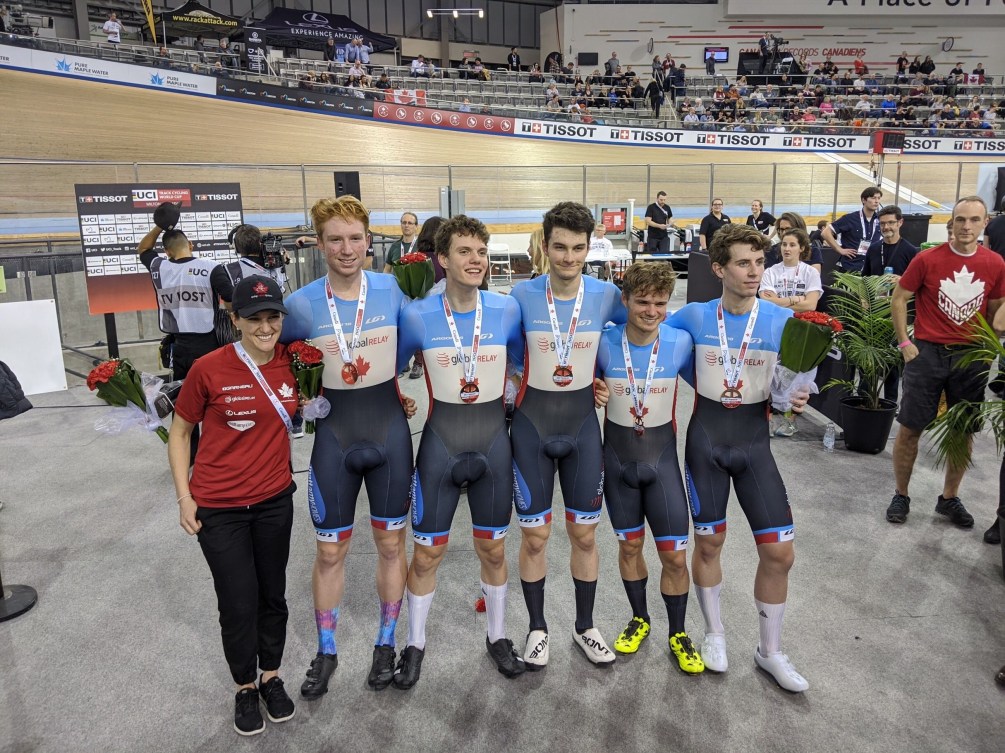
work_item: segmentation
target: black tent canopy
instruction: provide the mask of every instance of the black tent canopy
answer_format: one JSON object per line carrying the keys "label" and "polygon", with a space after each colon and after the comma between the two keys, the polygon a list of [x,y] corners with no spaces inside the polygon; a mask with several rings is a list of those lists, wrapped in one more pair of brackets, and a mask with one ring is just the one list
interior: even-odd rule
{"label": "black tent canopy", "polygon": [[324,48],[329,37],[334,38],[337,45],[342,46],[348,43],[355,37],[361,37],[377,52],[393,49],[398,46],[394,38],[373,32],[355,23],[348,16],[284,8],[276,8],[264,20],[257,22],[247,22],[248,26],[264,29],[266,44],[271,47],[293,48],[319,50]]}
{"label": "black tent canopy", "polygon": [[207,7],[194,0],[191,0],[180,7],[158,14],[156,18],[158,35],[162,30],[170,37],[179,37],[203,35],[230,36],[240,29],[241,23],[238,18],[222,14]]}

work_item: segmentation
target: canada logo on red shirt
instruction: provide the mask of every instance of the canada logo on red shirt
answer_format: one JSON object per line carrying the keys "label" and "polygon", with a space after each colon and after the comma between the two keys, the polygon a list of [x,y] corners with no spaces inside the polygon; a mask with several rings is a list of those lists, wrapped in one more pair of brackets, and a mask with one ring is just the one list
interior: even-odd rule
{"label": "canada logo on red shirt", "polygon": [[961,325],[970,320],[975,314],[981,310],[985,295],[985,285],[983,281],[974,279],[974,275],[964,265],[961,270],[954,273],[953,279],[947,278],[940,281],[938,301],[939,307],[947,317],[957,325]]}

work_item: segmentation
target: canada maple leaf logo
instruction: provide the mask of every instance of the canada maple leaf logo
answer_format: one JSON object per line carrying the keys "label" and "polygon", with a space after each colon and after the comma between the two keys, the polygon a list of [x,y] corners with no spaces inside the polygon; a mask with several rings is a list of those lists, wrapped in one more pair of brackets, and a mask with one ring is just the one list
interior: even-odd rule
{"label": "canada maple leaf logo", "polygon": [[354,363],[359,376],[361,378],[367,374],[370,370],[370,366],[369,362],[365,361],[362,356],[357,356]]}
{"label": "canada maple leaf logo", "polygon": [[648,414],[649,410],[647,407],[643,407],[640,416],[637,412],[636,409],[633,405],[629,410],[630,414],[635,420],[639,420],[643,419]]}
{"label": "canada maple leaf logo", "polygon": [[267,285],[262,282],[258,282],[253,286],[253,291],[258,295],[263,295],[267,294],[269,290]]}
{"label": "canada maple leaf logo", "polygon": [[293,396],[293,388],[289,385],[284,382],[279,389],[279,393],[281,397],[285,398],[289,398]]}
{"label": "canada maple leaf logo", "polygon": [[[742,390],[744,383],[742,380],[739,380],[735,388],[737,391]],[[727,380],[723,379],[723,385],[727,390],[730,389]]]}
{"label": "canada maple leaf logo", "polygon": [[[466,379],[462,377],[459,381],[461,387],[465,387],[468,383]],[[478,385],[478,379],[476,378],[470,383],[473,384],[477,389]]]}

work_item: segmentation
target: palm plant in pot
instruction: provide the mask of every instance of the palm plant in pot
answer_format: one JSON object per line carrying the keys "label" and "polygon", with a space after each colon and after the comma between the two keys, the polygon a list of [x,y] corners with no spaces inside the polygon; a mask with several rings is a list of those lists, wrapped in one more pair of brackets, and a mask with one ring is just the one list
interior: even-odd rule
{"label": "palm plant in pot", "polygon": [[841,425],[844,432],[846,449],[875,455],[885,448],[896,412],[896,403],[881,397],[884,382],[902,363],[902,356],[895,344],[896,338],[891,313],[891,299],[888,279],[881,276],[864,277],[856,273],[836,272],[832,284],[833,294],[828,297],[830,314],[841,322],[843,329],[837,336],[835,344],[850,372],[846,379],[832,379],[823,389],[842,388],[849,393],[841,399]]}

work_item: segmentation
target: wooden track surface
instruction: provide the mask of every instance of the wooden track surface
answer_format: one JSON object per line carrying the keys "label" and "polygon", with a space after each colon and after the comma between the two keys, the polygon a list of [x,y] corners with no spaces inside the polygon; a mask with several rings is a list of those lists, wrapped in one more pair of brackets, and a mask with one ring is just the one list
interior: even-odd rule
{"label": "wooden track surface", "polygon": [[[667,190],[670,206],[703,205],[708,201],[713,157],[715,192],[730,204],[744,204],[756,197],[769,203],[773,171],[777,171],[775,207],[810,204],[809,217],[830,215],[836,172],[840,172],[839,203],[854,205],[867,182],[811,153],[790,154],[595,145],[488,136],[407,127],[28,73],[0,71],[0,90],[8,106],[0,108],[0,158],[169,163],[155,166],[78,166],[0,165],[0,211],[5,216],[74,216],[74,182],[193,181],[241,182],[246,211],[302,211],[305,190],[300,169],[231,167],[225,165],[308,165],[306,192],[308,203],[333,191],[332,169],[361,169],[362,191],[371,209],[436,211],[439,187],[448,183],[447,165],[482,166],[451,168],[452,185],[464,189],[469,213],[546,207],[562,199],[596,202],[633,199],[648,204],[646,164],[652,165],[650,188]],[[946,204],[954,200],[958,173],[954,158],[906,157],[902,169],[902,184]],[[964,161],[963,193],[973,192],[977,164],[990,158]],[[583,193],[584,165],[588,165],[586,197]],[[888,163],[886,177],[893,179],[896,167]],[[209,166],[177,166],[195,162],[213,163]]]}

